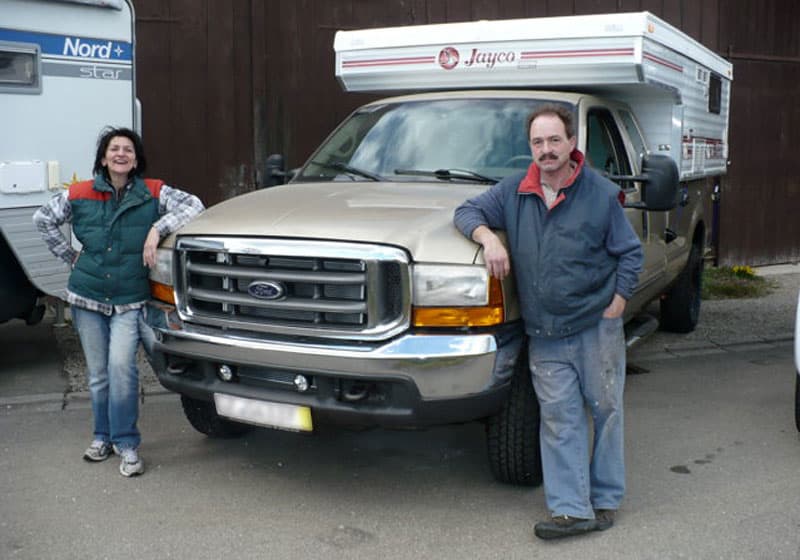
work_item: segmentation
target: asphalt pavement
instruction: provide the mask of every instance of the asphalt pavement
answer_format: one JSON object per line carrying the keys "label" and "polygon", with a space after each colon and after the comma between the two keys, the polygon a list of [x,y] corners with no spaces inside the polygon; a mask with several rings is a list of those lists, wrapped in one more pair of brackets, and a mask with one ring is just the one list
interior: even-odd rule
{"label": "asphalt pavement", "polygon": [[777,284],[776,290],[765,299],[704,301],[700,326],[687,336],[655,332],[627,354],[631,372],[626,381],[626,451],[628,494],[614,529],[563,542],[545,543],[532,536],[533,522],[546,516],[541,488],[521,488],[494,483],[487,465],[483,428],[478,422],[417,432],[373,430],[358,433],[325,426],[312,436],[259,429],[238,440],[210,440],[193,431],[183,417],[177,397],[162,390],[145,366],[141,425],[147,474],[132,480],[119,476],[117,457],[98,465],[80,461],[80,453],[90,438],[91,412],[81,372],[80,352],[70,326],[56,326],[53,312],[37,327],[11,321],[0,328],[0,559],[221,558],[486,559],[795,559],[800,558],[800,441],[793,419],[794,372],[792,342],[800,267],[760,270]]}

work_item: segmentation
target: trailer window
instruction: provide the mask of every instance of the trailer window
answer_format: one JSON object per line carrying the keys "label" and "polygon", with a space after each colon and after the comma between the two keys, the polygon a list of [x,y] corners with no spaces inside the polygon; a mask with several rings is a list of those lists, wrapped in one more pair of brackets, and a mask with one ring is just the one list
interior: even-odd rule
{"label": "trailer window", "polygon": [[17,45],[5,43],[0,43],[0,92],[36,93],[40,92],[40,61],[38,45]]}

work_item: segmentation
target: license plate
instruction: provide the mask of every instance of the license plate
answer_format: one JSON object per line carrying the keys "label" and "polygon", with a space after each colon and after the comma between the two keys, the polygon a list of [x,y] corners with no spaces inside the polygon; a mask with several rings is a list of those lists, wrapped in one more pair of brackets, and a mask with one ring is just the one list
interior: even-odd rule
{"label": "license plate", "polygon": [[276,403],[238,397],[225,394],[215,393],[214,398],[217,414],[233,420],[269,427],[297,431],[304,431],[309,432],[313,430],[311,412],[309,407],[280,403]]}

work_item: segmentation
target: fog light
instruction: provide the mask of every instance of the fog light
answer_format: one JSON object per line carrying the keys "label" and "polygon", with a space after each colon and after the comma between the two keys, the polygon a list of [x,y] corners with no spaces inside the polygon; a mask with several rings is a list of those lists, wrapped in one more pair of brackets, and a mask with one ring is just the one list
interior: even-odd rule
{"label": "fog light", "polygon": [[297,375],[294,379],[294,384],[296,388],[299,392],[306,392],[309,387],[309,383],[307,378],[303,375]]}
{"label": "fog light", "polygon": [[234,374],[232,368],[227,365],[223,364],[218,367],[218,376],[222,381],[230,382],[233,378]]}

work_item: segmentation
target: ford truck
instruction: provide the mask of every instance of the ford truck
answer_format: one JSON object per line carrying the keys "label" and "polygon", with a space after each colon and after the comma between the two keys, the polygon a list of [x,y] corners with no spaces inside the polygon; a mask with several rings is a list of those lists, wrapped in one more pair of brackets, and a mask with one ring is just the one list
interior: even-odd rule
{"label": "ford truck", "polygon": [[498,481],[534,485],[542,480],[538,441],[538,408],[527,369],[514,280],[497,281],[487,275],[480,247],[460,234],[452,224],[454,208],[505,176],[525,170],[532,162],[524,122],[540,103],[561,103],[576,115],[578,146],[592,166],[620,184],[620,201],[642,242],[646,257],[638,288],[626,309],[627,320],[658,299],[661,327],[686,333],[698,323],[704,243],[709,230],[703,202],[726,169],[731,65],[665,22],[645,12],[578,17],[476,22],[337,32],[335,43],[337,77],[346,90],[398,93],[356,109],[321,145],[288,183],[223,201],[163,242],[151,278],[154,294],[147,313],[157,338],[152,364],[163,386],[180,394],[184,411],[193,428],[212,437],[239,434],[254,425],[307,432],[326,422],[385,427],[421,427],[454,422],[485,420],[490,468]]}

